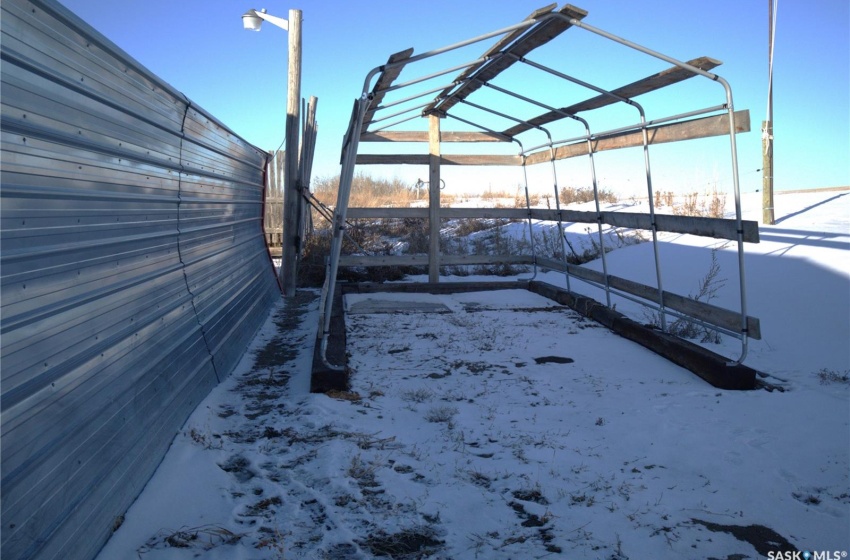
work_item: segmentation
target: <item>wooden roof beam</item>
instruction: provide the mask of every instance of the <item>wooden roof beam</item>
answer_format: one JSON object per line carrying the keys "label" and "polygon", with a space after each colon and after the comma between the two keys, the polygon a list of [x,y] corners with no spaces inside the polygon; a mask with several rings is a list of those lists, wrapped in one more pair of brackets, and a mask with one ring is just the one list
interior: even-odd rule
{"label": "wooden roof beam", "polygon": [[[361,142],[429,142],[429,133],[426,131],[379,131],[364,133],[361,137]],[[440,142],[509,142],[510,140],[503,136],[487,132],[441,131],[440,136]]]}
{"label": "wooden roof beam", "polygon": [[[688,79],[697,75],[687,70],[677,66],[673,67],[611,91],[611,93],[621,98],[630,99]],[[506,135],[513,137],[534,127],[539,126],[565,118],[567,114],[573,115],[580,112],[599,108],[619,102],[618,98],[603,94],[594,97],[570,106],[548,112],[531,119],[527,123],[520,123],[504,131]],[[701,57],[687,62],[689,64],[707,72],[723,63],[721,61],[707,57]]]}
{"label": "wooden roof beam", "polygon": [[[519,166],[523,163],[521,155],[499,155],[452,154],[442,154],[440,158],[440,165],[477,166]],[[359,165],[430,165],[430,156],[426,154],[358,154],[355,162]]]}
{"label": "wooden roof beam", "polygon": [[[437,113],[445,114],[456,104],[478,89],[486,82],[494,78],[532,50],[550,41],[572,26],[568,20],[560,18],[550,18],[538,22],[528,28],[525,33],[510,44],[505,40],[501,41],[500,49],[492,48],[485,54],[493,57],[476,66],[474,72],[464,71],[455,82],[461,84],[446,96],[424,110],[423,114]],[[568,4],[557,11],[572,19],[583,19],[589,12]],[[530,16],[537,18],[547,14],[549,10],[541,14]],[[514,35],[513,33],[503,39]]]}
{"label": "wooden roof beam", "polygon": [[[729,119],[728,114],[707,117],[681,122],[656,126],[647,128],[649,144],[656,144],[716,136],[729,134]],[[597,138],[591,142],[594,153],[608,150],[640,146],[644,145],[641,131],[635,131]],[[575,143],[561,146],[555,149],[554,159],[559,160],[579,156],[588,155],[588,144],[585,140]],[[750,118],[748,110],[735,111],[736,134],[750,131]],[[552,157],[551,151],[547,148],[531,154],[527,156],[526,165],[551,161]]]}
{"label": "wooden roof beam", "polygon": [[[427,115],[441,99],[448,96],[457,84],[461,84],[468,80],[471,75],[488,61],[485,60],[464,70],[454,81],[452,86],[446,88],[437,96],[435,101],[422,112]],[[522,35],[527,29],[515,30],[503,36],[483,54],[481,58],[487,59],[505,47]],[[540,16],[551,12],[558,6],[554,3],[538,9],[529,14],[523,21],[540,18]]]}
{"label": "wooden roof beam", "polygon": [[364,123],[370,123],[373,119],[375,113],[386,94],[386,91],[399,76],[405,65],[401,64],[387,68],[387,66],[409,59],[415,49],[410,48],[391,55],[374,86],[370,95],[370,101],[364,117]]}

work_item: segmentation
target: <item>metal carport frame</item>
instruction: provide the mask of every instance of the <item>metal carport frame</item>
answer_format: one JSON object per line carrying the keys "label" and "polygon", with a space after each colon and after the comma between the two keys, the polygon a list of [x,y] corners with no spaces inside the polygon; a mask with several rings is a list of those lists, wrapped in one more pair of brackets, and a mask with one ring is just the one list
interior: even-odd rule
{"label": "metal carport frame", "polygon": [[[534,11],[525,21],[486,34],[414,56],[412,48],[392,55],[386,64],[373,68],[366,76],[360,97],[355,100],[352,118],[343,143],[340,183],[333,224],[333,238],[321,305],[319,354],[324,364],[331,369],[343,369],[338,365],[329,363],[326,356],[331,317],[350,194],[361,137],[378,133],[367,130],[371,124],[424,107],[420,114],[383,126],[382,131],[420,116],[449,116],[453,107],[514,63],[519,62],[593,90],[601,95],[566,108],[549,108],[549,112],[529,120],[515,119],[519,124],[501,133],[482,127],[488,135],[516,141],[515,136],[531,129],[545,130],[540,125],[567,117],[576,118],[575,113],[621,101],[634,106],[640,112],[640,122],[592,134],[585,119],[585,135],[547,143],[524,151],[520,156],[489,156],[490,160],[519,165],[555,160],[581,153],[570,154],[573,145],[583,144],[591,158],[601,143],[614,139],[625,139],[627,145],[643,146],[650,214],[636,218],[616,213],[600,213],[595,168],[592,180],[598,210],[591,219],[573,220],[621,225],[638,221],[652,231],[657,273],[655,295],[646,295],[632,288],[629,281],[610,276],[606,271],[601,275],[564,263],[568,284],[570,272],[579,272],[578,279],[605,288],[609,307],[611,291],[644,304],[654,301],[662,319],[667,314],[691,317],[683,308],[681,296],[665,292],[662,287],[656,234],[663,220],[667,226],[666,231],[691,231],[654,212],[648,132],[692,123],[712,125],[712,131],[691,134],[691,138],[729,133],[730,138],[731,166],[735,204],[735,220],[690,219],[698,225],[692,233],[730,239],[737,242],[739,273],[740,311],[732,322],[727,316],[721,326],[710,320],[712,327],[741,339],[741,355],[728,365],[738,365],[746,359],[748,338],[760,338],[758,320],[747,316],[743,241],[758,242],[758,226],[742,221],[735,133],[749,130],[748,114],[743,113],[746,123],[736,123],[731,87],[722,77],[709,71],[720,63],[707,57],[683,62],[584,23],[585,11],[568,4],[554,12],[555,4]],[[614,90],[607,90],[528,60],[524,55],[572,26],[646,55],[673,64],[672,69]],[[647,121],[643,108],[631,98],[694,76],[702,76],[724,87],[725,104]],[[396,85],[391,84],[406,66],[497,37],[501,37],[483,56],[472,61]],[[386,93],[419,84],[457,70],[463,71],[449,86],[418,93],[384,106],[380,105]],[[433,101],[374,121],[376,112],[435,92],[440,91]],[[723,118],[696,119],[674,124],[667,124],[694,116],[723,111]],[[555,213],[536,210],[537,215],[552,215],[560,222],[564,214],[575,217],[579,213],[561,210],[559,206]],[[423,163],[435,160],[433,155],[426,159],[417,155],[399,163]],[[564,152],[555,149],[554,144],[564,144]],[[380,157],[372,156],[368,163],[379,161]],[[533,104],[547,106],[528,98]]]}

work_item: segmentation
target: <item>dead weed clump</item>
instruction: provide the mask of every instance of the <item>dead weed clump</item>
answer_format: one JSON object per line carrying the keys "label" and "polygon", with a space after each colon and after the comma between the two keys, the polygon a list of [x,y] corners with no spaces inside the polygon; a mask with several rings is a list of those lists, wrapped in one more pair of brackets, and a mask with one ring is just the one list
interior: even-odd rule
{"label": "dead weed clump", "polygon": [[821,384],[825,385],[830,384],[843,384],[850,385],[850,370],[845,370],[844,373],[825,368],[816,373],[819,379]]}
{"label": "dead weed clump", "polygon": [[223,527],[214,525],[205,525],[200,527],[184,528],[174,531],[163,529],[150,539],[139,549],[139,553],[144,554],[158,549],[173,548],[194,549],[208,551],[219,546],[236,544],[245,535],[233,532]]}
{"label": "dead weed clump", "polygon": [[438,553],[445,543],[437,538],[435,530],[427,526],[420,526],[393,533],[387,533],[383,531],[379,531],[369,538],[357,543],[377,557],[388,557],[399,560],[418,560],[430,557]]}
{"label": "dead weed clump", "polygon": [[674,215],[681,216],[721,218],[725,217],[726,199],[726,193],[718,192],[716,188],[703,193],[695,192],[688,193],[680,197],[669,191],[654,191],[654,201],[656,208],[669,207]]}
{"label": "dead weed clump", "polygon": [[[594,191],[593,187],[562,187],[558,194],[559,202],[565,205],[591,202],[595,200]],[[605,188],[597,188],[598,197],[600,202],[604,202],[611,203],[619,201],[618,195],[609,189]]]}

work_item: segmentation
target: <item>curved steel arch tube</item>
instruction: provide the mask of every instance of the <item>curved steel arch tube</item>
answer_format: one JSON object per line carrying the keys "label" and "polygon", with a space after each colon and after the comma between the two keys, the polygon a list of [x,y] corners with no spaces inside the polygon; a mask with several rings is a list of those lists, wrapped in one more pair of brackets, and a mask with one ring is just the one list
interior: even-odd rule
{"label": "curved steel arch tube", "polygon": [[[593,154],[592,137],[587,120],[562,110],[555,108],[543,103],[492,84],[486,83],[484,85],[491,88],[540,107],[560,114],[583,124],[586,132],[585,137],[587,142],[596,210],[599,242],[602,250],[602,260],[605,282],[606,304],[611,307],[610,291],[606,253],[604,249],[604,240],[602,232],[602,220],[598,194],[596,169]],[[560,210],[557,175],[555,164],[555,153],[552,138],[548,131],[542,127],[536,126],[546,131],[549,141],[548,146],[550,150],[553,175],[555,183],[555,192],[556,208],[559,218],[558,222],[565,265],[568,265],[564,244],[566,235],[563,229]],[[565,274],[567,289],[570,290],[570,280],[568,266],[565,266]]]}
{"label": "curved steel arch tube", "polygon": [[532,276],[529,280],[536,278],[537,272],[537,261],[533,236],[533,231],[531,223],[530,206],[530,202],[528,194],[528,181],[524,155],[525,151],[521,141],[513,137],[511,137],[482,125],[466,119],[452,115],[447,113],[446,116],[481,129],[489,133],[496,135],[512,142],[516,142],[519,147],[519,155],[523,161],[522,165],[525,184],[526,207],[528,211],[528,223],[533,262],[533,272]]}
{"label": "curved steel arch tube", "polygon": [[729,122],[733,183],[736,211],[736,220],[738,235],[737,243],[738,247],[739,281],[741,316],[741,337],[742,347],[740,357],[727,365],[739,365],[745,360],[748,352],[748,344],[747,307],[742,218],[736,136],[736,130],[733,99],[730,83],[718,75],[704,70],[617,36],[573,18],[555,12],[552,16],[568,20],[572,26],[585,30],[681,68],[719,83],[724,89],[726,96]]}
{"label": "curved steel arch tube", "polygon": [[[528,223],[530,243],[532,252],[533,262],[533,273],[531,280],[535,279],[537,275],[537,259],[530,205],[530,200],[528,190],[528,181],[526,165],[526,152],[521,142],[514,137],[510,137],[512,141],[517,142],[521,148],[522,165],[525,183],[524,186],[526,202],[526,206],[528,213],[527,221]],[[524,124],[540,130],[544,132],[549,140],[550,147],[551,147],[552,139],[550,132],[545,128],[503,113],[488,108],[468,101],[463,98],[460,102],[518,123]]]}
{"label": "curved steel arch tube", "polygon": [[[666,331],[666,321],[663,284],[660,263],[660,255],[658,243],[649,155],[649,145],[645,112],[641,104],[633,100],[614,93],[579,79],[527,59],[523,57],[515,57],[518,61],[543,71],[624,103],[633,107],[639,112],[642,137],[644,160],[652,238],[655,263],[657,288],[661,311],[659,315],[661,330]],[[601,230],[601,215],[599,210],[598,193],[598,187],[594,179],[594,194],[597,210],[597,218],[600,235],[601,250],[603,255],[603,265],[605,265],[605,253]],[[607,305],[611,307],[610,289],[606,288],[606,295]],[[592,155],[592,141],[588,138],[588,146]],[[608,283],[606,278],[606,287]]]}

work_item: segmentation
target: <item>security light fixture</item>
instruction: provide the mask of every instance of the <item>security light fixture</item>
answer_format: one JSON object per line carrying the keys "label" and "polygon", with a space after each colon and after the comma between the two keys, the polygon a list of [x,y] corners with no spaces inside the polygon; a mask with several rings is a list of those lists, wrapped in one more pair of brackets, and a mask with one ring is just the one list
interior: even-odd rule
{"label": "security light fixture", "polygon": [[258,11],[254,9],[250,9],[242,16],[244,29],[255,31],[260,31],[263,20],[288,31],[289,25],[288,20],[267,14],[265,8]]}

